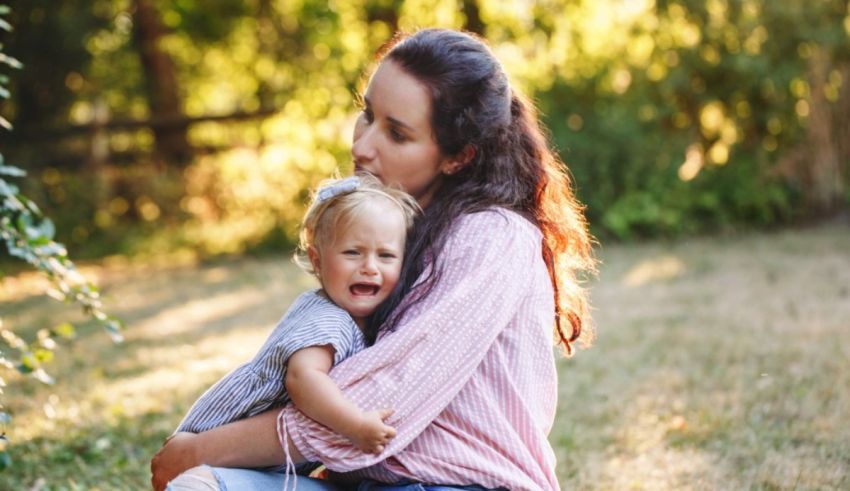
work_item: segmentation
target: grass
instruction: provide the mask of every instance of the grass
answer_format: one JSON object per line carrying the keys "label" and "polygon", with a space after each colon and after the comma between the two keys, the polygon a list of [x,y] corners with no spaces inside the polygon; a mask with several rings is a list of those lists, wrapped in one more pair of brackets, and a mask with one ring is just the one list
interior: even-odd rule
{"label": "grass", "polygon": [[[603,248],[601,275],[592,287],[598,336],[595,346],[560,362],[560,409],[550,438],[559,460],[558,475],[564,489],[850,489],[850,289],[850,233],[844,224],[810,229]],[[77,341],[62,348],[51,368],[59,383],[52,387],[10,377],[4,401],[15,417],[9,432],[14,465],[0,475],[0,489],[145,489],[148,485],[148,460],[200,392],[232,367],[251,356],[294,297],[313,283],[283,258],[234,260],[204,265],[154,266],[109,262],[84,268],[102,287],[110,310],[128,322],[125,344],[116,346],[90,325],[81,324]],[[40,296],[41,281],[33,274],[20,274],[0,282],[0,316],[6,326],[31,335],[37,328],[80,317],[75,311]]]}

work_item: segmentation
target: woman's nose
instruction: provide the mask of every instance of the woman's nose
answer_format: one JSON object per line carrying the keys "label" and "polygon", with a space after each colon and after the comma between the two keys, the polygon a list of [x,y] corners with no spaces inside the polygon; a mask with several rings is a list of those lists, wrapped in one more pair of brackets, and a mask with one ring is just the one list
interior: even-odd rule
{"label": "woman's nose", "polygon": [[353,138],[352,150],[352,155],[356,164],[364,164],[373,160],[376,155],[376,149],[373,140],[373,134],[372,127],[363,121],[358,121],[355,127]]}

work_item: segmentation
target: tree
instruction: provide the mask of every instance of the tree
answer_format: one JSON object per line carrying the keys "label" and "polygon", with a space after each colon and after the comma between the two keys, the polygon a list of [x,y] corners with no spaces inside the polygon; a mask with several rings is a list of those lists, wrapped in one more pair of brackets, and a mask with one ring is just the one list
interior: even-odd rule
{"label": "tree", "polygon": [[167,123],[154,127],[157,151],[160,157],[170,164],[186,164],[191,160],[192,150],[188,140],[188,129],[183,113],[175,64],[167,52],[162,49],[161,43],[165,31],[156,8],[152,0],[136,0],[133,18],[134,35],[146,80],[151,119]]}

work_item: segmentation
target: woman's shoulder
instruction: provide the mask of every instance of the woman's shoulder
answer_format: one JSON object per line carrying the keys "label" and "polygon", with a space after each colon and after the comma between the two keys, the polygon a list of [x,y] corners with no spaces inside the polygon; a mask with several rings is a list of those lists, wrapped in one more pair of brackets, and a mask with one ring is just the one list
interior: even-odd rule
{"label": "woman's shoulder", "polygon": [[539,244],[543,237],[539,228],[527,218],[516,212],[502,207],[493,207],[482,210],[465,214],[459,217],[452,229],[451,235],[462,240],[473,239],[478,241],[485,240],[521,240],[526,239],[534,244]]}

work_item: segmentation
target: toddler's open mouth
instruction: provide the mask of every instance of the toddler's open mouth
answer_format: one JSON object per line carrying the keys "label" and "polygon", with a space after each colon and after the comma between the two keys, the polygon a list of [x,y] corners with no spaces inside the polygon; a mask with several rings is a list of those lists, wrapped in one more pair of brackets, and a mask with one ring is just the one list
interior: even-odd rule
{"label": "toddler's open mouth", "polygon": [[372,283],[356,283],[351,285],[349,289],[353,295],[362,296],[372,296],[376,295],[380,288],[380,286],[376,284]]}

